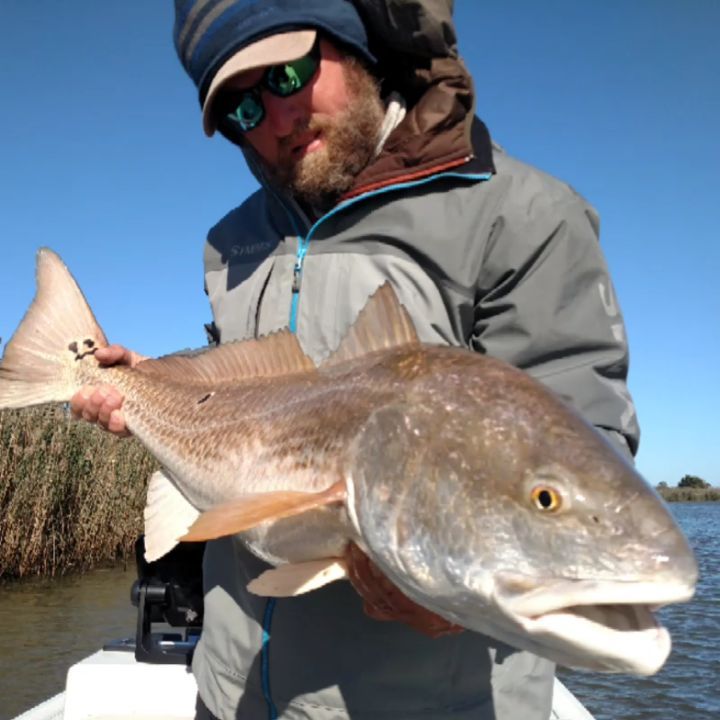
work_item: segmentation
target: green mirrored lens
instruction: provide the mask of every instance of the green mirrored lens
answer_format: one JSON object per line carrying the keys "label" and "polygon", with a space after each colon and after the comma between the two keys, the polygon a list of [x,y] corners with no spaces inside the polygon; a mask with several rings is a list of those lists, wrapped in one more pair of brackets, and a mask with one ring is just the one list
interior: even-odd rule
{"label": "green mirrored lens", "polygon": [[267,70],[261,82],[249,89],[232,93],[218,100],[218,105],[225,109],[219,111],[219,126],[225,126],[229,132],[239,129],[242,133],[256,128],[266,116],[261,97],[261,87],[265,88],[275,96],[286,97],[303,89],[316,73],[320,58],[319,47],[317,42],[309,54],[292,62],[271,67]]}
{"label": "green mirrored lens", "polygon": [[317,57],[313,54],[309,54],[299,59],[284,65],[279,65],[269,69],[265,81],[266,87],[274,94],[283,97],[290,95],[302,89],[314,75],[317,69]]}
{"label": "green mirrored lens", "polygon": [[227,118],[234,123],[240,126],[243,131],[251,130],[259,124],[264,116],[264,110],[259,97],[254,93],[247,93],[242,96],[234,110],[227,114]]}

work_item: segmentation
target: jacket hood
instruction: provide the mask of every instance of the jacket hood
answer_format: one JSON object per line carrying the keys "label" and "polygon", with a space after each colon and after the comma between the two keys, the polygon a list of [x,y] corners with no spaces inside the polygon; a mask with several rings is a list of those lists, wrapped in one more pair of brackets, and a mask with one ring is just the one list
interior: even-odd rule
{"label": "jacket hood", "polygon": [[409,58],[426,59],[436,57],[457,56],[457,39],[452,17],[454,0],[353,0],[356,7],[368,30],[370,43],[379,58],[398,53]]}
{"label": "jacket hood", "polygon": [[[377,68],[384,96],[395,90],[406,100],[408,114],[389,137],[380,153],[371,164],[359,174],[354,185],[343,199],[398,182],[418,179],[441,170],[462,165],[474,155],[471,137],[474,114],[474,95],[472,79],[457,51],[457,38],[452,18],[453,0],[353,0],[367,30],[370,50],[378,61]],[[259,159],[246,148],[242,148],[249,166],[261,183],[267,185]]]}

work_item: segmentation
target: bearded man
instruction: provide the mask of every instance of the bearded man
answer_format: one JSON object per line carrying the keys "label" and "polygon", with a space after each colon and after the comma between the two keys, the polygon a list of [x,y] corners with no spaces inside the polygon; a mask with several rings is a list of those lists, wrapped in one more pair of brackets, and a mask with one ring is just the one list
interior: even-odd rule
{"label": "bearded man", "polygon": [[[198,89],[205,133],[218,131],[239,148],[262,187],[210,230],[205,249],[205,282],[214,318],[209,330],[215,343],[258,337],[289,326],[316,363],[334,351],[369,297],[387,280],[410,313],[422,342],[457,345],[497,356],[537,376],[561,394],[628,455],[637,447],[638,432],[626,387],[627,355],[623,327],[597,240],[597,216],[569,187],[511,158],[492,145],[487,130],[473,112],[472,82],[455,51],[449,3],[435,0],[303,0],[176,0],[175,45],[182,63]],[[245,587],[267,567],[235,537],[208,542],[204,563],[205,618],[193,665],[199,688],[198,717],[235,718],[439,720],[546,720],[551,712],[553,664],[453,625],[416,606],[394,589],[356,548],[349,548],[353,583],[335,583],[306,595],[277,601],[252,595]],[[83,390],[73,401],[74,412],[115,432],[124,432],[120,395],[107,388]],[[96,355],[106,362],[134,362],[132,353],[113,347]],[[384,25],[377,18],[415,18],[413,27],[396,26]]]}

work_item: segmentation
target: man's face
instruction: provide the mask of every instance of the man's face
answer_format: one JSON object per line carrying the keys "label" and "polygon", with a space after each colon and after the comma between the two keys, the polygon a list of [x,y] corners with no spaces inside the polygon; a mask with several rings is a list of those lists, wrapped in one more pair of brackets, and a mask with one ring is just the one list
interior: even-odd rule
{"label": "man's face", "polygon": [[[384,109],[375,80],[354,58],[343,55],[329,42],[320,39],[321,60],[315,76],[301,91],[287,97],[279,97],[263,89],[261,96],[266,116],[256,128],[243,134],[244,139],[260,157],[271,180],[292,191],[299,199],[320,207],[334,200],[351,186],[355,177],[373,158],[384,114]],[[240,90],[252,87],[262,79],[265,68],[258,68],[231,78],[224,86],[229,90]]]}

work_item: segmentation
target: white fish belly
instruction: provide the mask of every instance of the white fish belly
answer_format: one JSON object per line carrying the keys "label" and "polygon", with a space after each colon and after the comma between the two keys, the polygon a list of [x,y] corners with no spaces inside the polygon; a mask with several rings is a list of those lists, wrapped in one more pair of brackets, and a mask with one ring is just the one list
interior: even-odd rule
{"label": "white fish belly", "polygon": [[267,523],[240,534],[241,539],[252,553],[271,564],[276,565],[342,556],[348,542],[355,539],[355,532],[350,522],[344,507],[325,507],[303,513],[302,515]]}

